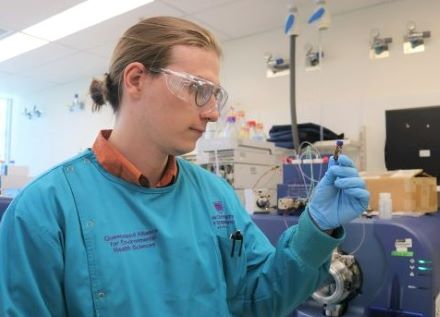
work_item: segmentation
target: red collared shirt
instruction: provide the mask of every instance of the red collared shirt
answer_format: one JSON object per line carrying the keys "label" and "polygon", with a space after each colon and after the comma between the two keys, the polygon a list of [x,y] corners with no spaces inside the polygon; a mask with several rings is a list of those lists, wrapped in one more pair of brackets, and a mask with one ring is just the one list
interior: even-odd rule
{"label": "red collared shirt", "polygon": [[[117,150],[108,140],[112,131],[113,130],[101,130],[95,141],[92,149],[95,154],[98,161],[103,167],[107,171],[112,174],[129,182],[146,187],[151,187],[150,183],[146,176],[142,175],[142,172]],[[164,187],[173,183],[177,174],[177,167],[176,158],[170,155],[167,164],[160,180],[154,187]]]}

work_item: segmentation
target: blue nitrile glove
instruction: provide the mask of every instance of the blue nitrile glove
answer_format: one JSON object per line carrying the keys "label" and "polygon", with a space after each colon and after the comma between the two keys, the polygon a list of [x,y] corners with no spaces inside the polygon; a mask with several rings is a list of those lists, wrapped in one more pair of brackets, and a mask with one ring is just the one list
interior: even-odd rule
{"label": "blue nitrile glove", "polygon": [[310,215],[320,229],[327,230],[336,228],[358,217],[367,208],[370,194],[365,188],[365,184],[364,179],[360,178],[352,160],[344,155],[340,155],[337,162],[331,157],[329,163],[329,167],[325,175],[320,181],[315,189],[308,207]]}

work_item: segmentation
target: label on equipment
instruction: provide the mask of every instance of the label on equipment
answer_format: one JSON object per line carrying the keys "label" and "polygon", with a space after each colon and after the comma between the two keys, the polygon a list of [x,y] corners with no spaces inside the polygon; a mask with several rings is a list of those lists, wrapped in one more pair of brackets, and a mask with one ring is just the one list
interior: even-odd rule
{"label": "label on equipment", "polygon": [[395,242],[395,249],[391,253],[392,256],[397,256],[412,257],[414,254],[414,252],[408,249],[412,248],[412,239],[408,238],[405,239],[396,239]]}
{"label": "label on equipment", "polygon": [[428,149],[423,149],[419,150],[419,157],[431,157],[431,151]]}

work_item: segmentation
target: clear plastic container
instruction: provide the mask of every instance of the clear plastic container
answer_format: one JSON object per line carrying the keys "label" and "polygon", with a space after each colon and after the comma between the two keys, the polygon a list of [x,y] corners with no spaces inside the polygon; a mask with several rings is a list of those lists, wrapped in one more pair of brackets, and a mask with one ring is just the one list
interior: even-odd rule
{"label": "clear plastic container", "polygon": [[391,219],[392,217],[392,202],[391,193],[383,192],[379,194],[378,208],[379,210],[379,218],[384,219]]}
{"label": "clear plastic container", "polygon": [[238,131],[238,138],[242,140],[250,139],[249,138],[249,130],[246,124],[245,116],[245,112],[242,110],[238,110],[240,111],[236,111],[236,124]]}
{"label": "clear plastic container", "polygon": [[262,123],[258,122],[257,121],[255,128],[255,133],[253,137],[254,140],[260,141],[264,141],[266,140],[266,136],[264,132],[264,128]]}
{"label": "clear plastic container", "polygon": [[222,137],[229,138],[235,138],[235,140],[238,136],[238,131],[236,123],[236,117],[234,116],[228,116],[226,120],[226,123],[221,135]]}
{"label": "clear plastic container", "polygon": [[245,111],[241,110],[237,110],[235,114],[236,119],[236,123],[239,128],[240,128],[246,124],[245,117]]}
{"label": "clear plastic container", "polygon": [[206,130],[204,136],[205,139],[212,139],[216,137],[217,135],[217,122],[208,122],[206,128]]}
{"label": "clear plastic container", "polygon": [[239,139],[244,140],[248,140],[249,138],[249,128],[245,125],[244,125],[240,127],[239,132]]}
{"label": "clear plastic container", "polygon": [[249,130],[249,139],[254,140],[256,132],[256,121],[254,120],[248,120],[247,122],[247,126]]}

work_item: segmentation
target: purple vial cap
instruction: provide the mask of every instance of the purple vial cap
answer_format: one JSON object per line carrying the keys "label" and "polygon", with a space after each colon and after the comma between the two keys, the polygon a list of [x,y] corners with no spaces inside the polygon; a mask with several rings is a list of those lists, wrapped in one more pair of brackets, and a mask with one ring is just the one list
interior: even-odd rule
{"label": "purple vial cap", "polygon": [[337,140],[336,145],[338,146],[342,146],[343,145],[343,141],[341,140]]}

